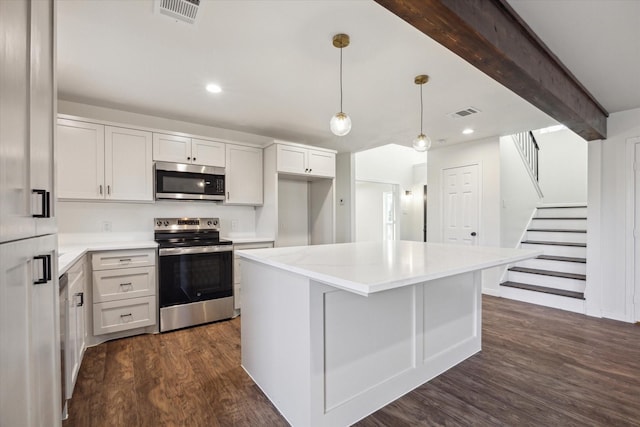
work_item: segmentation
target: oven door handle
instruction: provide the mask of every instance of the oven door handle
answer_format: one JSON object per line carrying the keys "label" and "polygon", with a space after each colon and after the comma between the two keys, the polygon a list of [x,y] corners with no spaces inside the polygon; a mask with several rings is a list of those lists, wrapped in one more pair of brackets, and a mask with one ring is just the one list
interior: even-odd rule
{"label": "oven door handle", "polygon": [[159,256],[183,255],[192,254],[210,253],[225,252],[230,252],[234,249],[232,245],[222,245],[218,246],[201,246],[191,247],[169,248],[165,248],[159,249]]}

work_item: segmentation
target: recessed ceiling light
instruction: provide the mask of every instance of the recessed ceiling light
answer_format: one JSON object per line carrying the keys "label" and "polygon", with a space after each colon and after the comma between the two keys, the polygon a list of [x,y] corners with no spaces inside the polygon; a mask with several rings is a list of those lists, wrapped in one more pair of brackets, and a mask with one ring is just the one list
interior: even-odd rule
{"label": "recessed ceiling light", "polygon": [[213,93],[220,93],[222,92],[222,88],[219,85],[211,83],[213,84],[207,84],[206,89],[207,91]]}
{"label": "recessed ceiling light", "polygon": [[469,128],[462,130],[463,135],[464,134],[467,135],[474,133],[474,130]]}

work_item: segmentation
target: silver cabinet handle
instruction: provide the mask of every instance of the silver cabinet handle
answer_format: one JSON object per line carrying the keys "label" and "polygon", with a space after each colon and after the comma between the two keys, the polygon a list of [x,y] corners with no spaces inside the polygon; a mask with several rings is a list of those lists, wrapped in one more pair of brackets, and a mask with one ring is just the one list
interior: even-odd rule
{"label": "silver cabinet handle", "polygon": [[99,194],[102,195],[103,195],[103,185],[99,185]]}
{"label": "silver cabinet handle", "polygon": [[[132,282],[128,282],[126,283],[122,283],[121,282],[120,287],[125,287],[129,286],[132,287]],[[128,290],[126,289],[123,291],[127,292]]]}
{"label": "silver cabinet handle", "polygon": [[123,318],[128,317],[132,317],[132,313],[127,313],[129,314],[121,314],[120,317]]}
{"label": "silver cabinet handle", "polygon": [[107,194],[110,195],[111,193],[110,185],[107,185]]}
{"label": "silver cabinet handle", "polygon": [[130,262],[133,260],[130,258],[122,258],[124,259],[120,259],[119,262]]}

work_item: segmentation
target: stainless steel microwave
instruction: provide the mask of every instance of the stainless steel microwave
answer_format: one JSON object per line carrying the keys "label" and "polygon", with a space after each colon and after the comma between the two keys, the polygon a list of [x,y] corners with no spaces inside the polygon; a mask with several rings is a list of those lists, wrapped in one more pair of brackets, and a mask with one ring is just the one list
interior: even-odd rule
{"label": "stainless steel microwave", "polygon": [[224,168],[164,162],[155,162],[155,199],[205,200],[225,200],[225,172]]}

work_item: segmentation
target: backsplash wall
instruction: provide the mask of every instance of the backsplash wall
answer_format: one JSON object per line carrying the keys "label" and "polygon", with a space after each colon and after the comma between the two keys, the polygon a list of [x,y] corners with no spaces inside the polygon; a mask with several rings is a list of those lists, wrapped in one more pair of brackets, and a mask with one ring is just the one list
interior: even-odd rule
{"label": "backsplash wall", "polygon": [[221,235],[249,235],[255,233],[255,208],[251,206],[225,206],[221,204],[210,202],[160,201],[153,203],[122,203],[112,202],[58,201],[57,206],[57,216],[59,233],[146,233],[148,239],[153,240],[153,219],[157,217],[218,217],[221,221]]}

